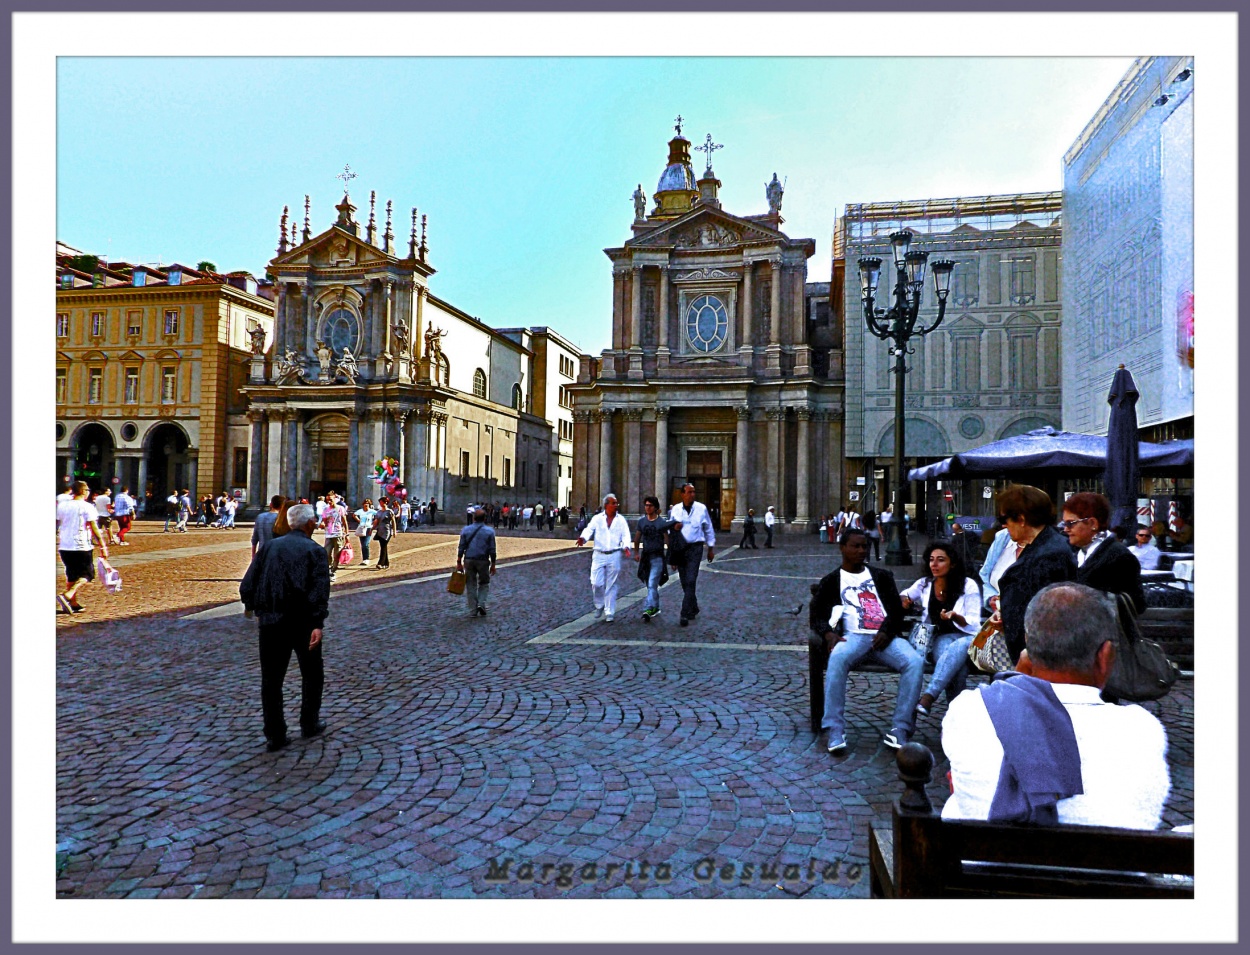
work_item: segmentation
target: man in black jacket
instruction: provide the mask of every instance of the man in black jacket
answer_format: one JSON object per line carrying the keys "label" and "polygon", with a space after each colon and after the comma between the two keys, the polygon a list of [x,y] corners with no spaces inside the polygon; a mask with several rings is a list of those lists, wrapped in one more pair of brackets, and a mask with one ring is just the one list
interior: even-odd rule
{"label": "man in black jacket", "polygon": [[915,709],[921,693],[924,671],[923,660],[902,636],[904,611],[892,572],[867,566],[868,541],[865,531],[857,527],[844,530],[840,539],[842,565],[821,580],[810,607],[809,622],[814,635],[810,652],[829,652],[825,678],[825,706],[822,726],[827,732],[829,753],[841,753],[847,749],[844,715],[847,677],[851,669],[865,658],[900,672],[898,695],[891,729],[882,742],[896,750],[908,742],[915,725]]}
{"label": "man in black jacket", "polygon": [[248,613],[255,613],[258,618],[264,728],[269,752],[278,751],[290,743],[283,711],[283,683],[292,651],[296,654],[301,672],[302,692],[300,721],[303,737],[317,736],[325,730],[325,723],[319,720],[324,678],[321,644],[323,623],[328,613],[330,578],[324,550],[310,538],[318,522],[313,505],[299,504],[288,510],[289,533],[268,542],[259,552],[240,585],[240,596]]}

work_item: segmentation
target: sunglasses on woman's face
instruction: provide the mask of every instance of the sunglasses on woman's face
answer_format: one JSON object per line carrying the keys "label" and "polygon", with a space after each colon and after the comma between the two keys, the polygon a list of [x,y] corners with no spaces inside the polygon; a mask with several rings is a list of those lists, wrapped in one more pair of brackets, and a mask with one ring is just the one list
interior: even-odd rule
{"label": "sunglasses on woman's face", "polygon": [[1077,525],[1091,520],[1091,518],[1084,518],[1067,521],[1060,521],[1058,525],[1060,528],[1069,529]]}

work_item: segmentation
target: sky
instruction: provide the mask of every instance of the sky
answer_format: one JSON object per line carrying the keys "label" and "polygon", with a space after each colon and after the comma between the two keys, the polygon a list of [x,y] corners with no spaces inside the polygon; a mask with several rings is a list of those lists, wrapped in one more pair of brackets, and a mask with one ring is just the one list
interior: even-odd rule
{"label": "sky", "polygon": [[[833,224],[848,203],[1056,190],[1062,186],[1062,156],[1133,61],[1124,57],[849,58],[829,57],[640,58],[636,57],[61,57],[57,61],[57,237],[71,246],[115,260],[189,264],[209,259],[223,271],[242,269],[261,275],[276,249],[283,205],[302,224],[304,194],[310,195],[313,235],[331,226],[346,164],[359,176],[349,183],[358,221],[367,222],[370,190],[376,190],[380,231],[387,199],[393,200],[396,243],[406,251],[413,205],[427,216],[433,293],[496,327],[549,325],[592,354],[609,346],[611,335],[611,271],[603,251],[630,238],[633,192],[640,183],[651,202],[679,113],[691,143],[719,142],[713,162],[725,211],[745,215],[768,211],[763,188],[774,172],[787,184],[782,209],[787,235],[816,240],[807,281],[829,281]],[[695,173],[702,174],[705,154],[695,151]]]}

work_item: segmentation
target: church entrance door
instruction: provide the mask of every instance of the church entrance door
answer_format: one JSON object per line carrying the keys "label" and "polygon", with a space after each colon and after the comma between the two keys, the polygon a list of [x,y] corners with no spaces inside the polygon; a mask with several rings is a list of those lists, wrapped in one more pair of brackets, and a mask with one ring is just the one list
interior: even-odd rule
{"label": "church entrance door", "polygon": [[320,481],[310,481],[309,499],[314,500],[328,490],[333,490],[342,495],[346,492],[348,469],[348,448],[323,448],[321,454]]}
{"label": "church entrance door", "polygon": [[721,525],[722,501],[722,450],[691,450],[687,452],[686,472],[688,479],[695,487],[697,500],[701,501],[708,507],[713,526],[719,529]]}

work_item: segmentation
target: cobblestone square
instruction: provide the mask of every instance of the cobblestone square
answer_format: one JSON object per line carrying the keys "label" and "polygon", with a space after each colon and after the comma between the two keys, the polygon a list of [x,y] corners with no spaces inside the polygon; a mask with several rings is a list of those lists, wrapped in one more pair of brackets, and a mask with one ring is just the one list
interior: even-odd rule
{"label": "cobblestone square", "polygon": [[[700,574],[700,617],[679,630],[677,579],[662,592],[663,616],[647,625],[638,616],[641,585],[627,567],[615,624],[592,619],[588,556],[565,534],[503,533],[489,617],[467,619],[461,599],[444,592],[458,527],[399,536],[389,572],[355,568],[339,573],[325,633],[325,734],[269,755],[261,731],[256,627],[237,604],[237,583],[248,563],[248,529],[163,535],[158,524],[140,524],[132,547],[114,551],[125,581],[123,593],[109,598],[96,585],[83,594],[88,612],[57,620],[57,896],[61,898],[668,898],[867,897],[867,827],[888,820],[898,784],[893,752],[882,745],[897,684],[893,675],[853,674],[849,692],[849,755],[831,757],[807,725],[806,588],[836,563],[837,548],[782,536],[775,551],[725,550]],[[1164,817],[1170,825],[1193,821],[1192,679],[1184,679],[1152,709],[1168,727],[1173,790]],[[939,708],[916,733],[940,760],[930,792],[939,805],[945,794]],[[286,685],[288,721],[299,706],[295,664]]]}

